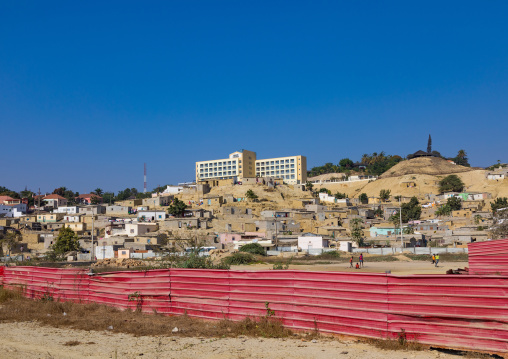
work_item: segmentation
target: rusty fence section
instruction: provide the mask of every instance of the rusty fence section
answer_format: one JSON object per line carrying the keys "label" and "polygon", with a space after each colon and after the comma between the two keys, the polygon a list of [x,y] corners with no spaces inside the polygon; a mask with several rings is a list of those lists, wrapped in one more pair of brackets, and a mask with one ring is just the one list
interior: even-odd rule
{"label": "rusty fence section", "polygon": [[508,353],[508,276],[478,275],[422,275],[400,276],[385,274],[299,271],[287,270],[249,271],[182,269],[167,269],[143,271],[125,271],[88,275],[86,270],[31,267],[0,267],[0,282],[8,289],[21,288],[27,297],[35,299],[50,296],[56,300],[103,304],[120,308],[174,315],[186,314],[196,318],[240,320],[248,316],[255,317],[270,315],[280,318],[288,328],[384,339],[395,339],[403,333],[407,338],[429,345]]}

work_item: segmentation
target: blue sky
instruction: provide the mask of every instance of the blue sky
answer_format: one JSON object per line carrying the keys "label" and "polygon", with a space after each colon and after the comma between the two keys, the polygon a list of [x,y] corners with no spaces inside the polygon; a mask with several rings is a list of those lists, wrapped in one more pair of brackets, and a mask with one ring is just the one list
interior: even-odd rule
{"label": "blue sky", "polygon": [[50,191],[62,185],[84,194],[97,187],[110,191],[143,186],[143,162],[148,164],[148,189],[165,184],[194,180],[194,161],[222,158],[241,148],[257,151],[257,158],[302,154],[308,157],[308,168],[344,158],[359,159],[363,153],[381,152],[403,155],[425,148],[429,132],[433,137],[433,149],[452,157],[460,149],[465,149],[473,166],[487,166],[499,160],[508,163],[508,97],[508,1],[473,2],[465,1],[430,2],[386,1],[357,2],[323,1],[303,2],[251,1],[51,2],[4,1],[0,5],[0,127],[2,150],[0,157],[0,184],[19,191],[26,186],[33,190]]}

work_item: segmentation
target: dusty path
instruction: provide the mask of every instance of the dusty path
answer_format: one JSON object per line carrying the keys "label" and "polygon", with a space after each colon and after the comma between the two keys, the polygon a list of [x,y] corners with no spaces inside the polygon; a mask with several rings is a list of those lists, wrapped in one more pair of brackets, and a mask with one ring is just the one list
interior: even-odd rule
{"label": "dusty path", "polygon": [[[286,359],[290,358],[303,359],[313,358],[332,359],[340,358],[395,359],[419,359],[428,358],[457,359],[456,355],[445,354],[437,351],[392,351],[378,349],[369,344],[341,341],[331,338],[318,339],[314,342],[291,339],[231,338],[220,339],[216,338],[150,337],[135,337],[125,334],[117,334],[104,331],[88,331],[42,327],[33,322],[23,323],[0,323],[0,358],[19,359],[118,358],[167,358],[190,359],[211,358],[216,359],[245,358]],[[80,343],[75,345],[64,345],[74,340]]]}
{"label": "dusty path", "polygon": [[[367,256],[365,259],[365,268],[359,269],[349,268],[349,263],[341,263],[298,265],[290,264],[289,269],[296,270],[319,271],[336,271],[353,272],[357,273],[366,272],[384,273],[389,270],[393,274],[399,275],[420,274],[446,274],[447,269],[454,269],[468,267],[468,262],[440,262],[437,268],[428,261],[404,261],[382,262],[369,262]],[[232,266],[231,269],[240,270],[266,270],[274,268],[272,264],[254,264],[250,265]]]}

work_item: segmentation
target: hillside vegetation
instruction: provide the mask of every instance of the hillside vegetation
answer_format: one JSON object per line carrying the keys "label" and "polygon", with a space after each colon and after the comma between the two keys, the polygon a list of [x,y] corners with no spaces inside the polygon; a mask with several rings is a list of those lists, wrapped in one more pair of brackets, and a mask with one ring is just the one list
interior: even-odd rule
{"label": "hillside vegetation", "polygon": [[453,164],[444,159],[436,157],[420,157],[400,162],[391,168],[379,177],[384,178],[401,176],[411,174],[440,175],[456,174],[475,170],[475,168],[467,167]]}

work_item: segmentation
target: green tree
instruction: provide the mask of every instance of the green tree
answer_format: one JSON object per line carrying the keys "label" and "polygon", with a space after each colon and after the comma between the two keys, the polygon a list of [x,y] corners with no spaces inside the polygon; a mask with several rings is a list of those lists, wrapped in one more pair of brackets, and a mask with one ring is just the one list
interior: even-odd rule
{"label": "green tree", "polygon": [[65,253],[72,251],[76,251],[80,250],[80,245],[78,239],[78,237],[74,231],[68,227],[64,227],[59,230],[59,234],[55,241],[50,250],[56,259],[62,259]]}
{"label": "green tree", "polygon": [[443,216],[447,216],[451,214],[452,210],[450,206],[451,205],[446,204],[444,205],[443,205],[439,208],[436,210],[435,215],[439,217]]}
{"label": "green tree", "polygon": [[20,195],[16,192],[8,189],[8,188],[1,186],[0,187],[0,195],[4,196],[8,196],[15,199],[19,199],[20,197]]}
{"label": "green tree", "polygon": [[96,196],[91,196],[91,197],[90,201],[92,205],[95,205],[100,204],[100,198]]}
{"label": "green tree", "polygon": [[353,168],[354,164],[354,162],[348,158],[344,158],[339,161],[339,165],[341,168],[342,169],[349,169]]}
{"label": "green tree", "polygon": [[21,198],[25,198],[28,199],[28,206],[29,208],[36,205],[37,204],[35,200],[35,193],[29,190],[23,190],[25,191],[21,191],[20,194]]}
{"label": "green tree", "polygon": [[508,198],[506,197],[500,197],[495,199],[495,201],[491,203],[491,207],[492,211],[494,214],[499,210],[504,208],[508,208]]}
{"label": "green tree", "polygon": [[263,247],[258,243],[249,243],[251,244],[242,245],[244,246],[240,247],[239,251],[253,254],[265,256],[265,251]]}
{"label": "green tree", "polygon": [[102,197],[103,197],[103,202],[106,203],[114,203],[115,194],[112,192],[105,192]]}
{"label": "green tree", "polygon": [[457,156],[452,160],[458,165],[460,165],[470,167],[465,150],[461,149],[460,151],[459,149]]}
{"label": "green tree", "polygon": [[[403,203],[401,207],[402,209],[402,222],[407,223],[413,220],[417,220],[421,217],[421,213],[422,209],[417,198],[413,196],[408,203]],[[395,224],[401,223],[399,217],[400,213],[398,212],[389,218]]]}
{"label": "green tree", "polygon": [[313,190],[314,185],[311,183],[313,182],[307,181],[305,185],[306,189],[306,190],[311,191]]}
{"label": "green tree", "polygon": [[97,188],[91,193],[94,193],[99,196],[102,196],[103,192],[104,193],[102,189],[101,188]]}
{"label": "green tree", "polygon": [[450,208],[453,211],[460,210],[462,206],[462,201],[460,197],[456,197],[454,196],[447,199],[447,203],[446,203]]}
{"label": "green tree", "polygon": [[342,199],[347,198],[347,195],[344,193],[339,192],[335,193],[334,197],[337,199]]}
{"label": "green tree", "polygon": [[362,246],[364,237],[363,230],[363,220],[359,218],[355,218],[350,221],[350,227],[351,237],[357,244],[358,242],[358,246]]}
{"label": "green tree", "polygon": [[182,217],[187,207],[187,205],[182,201],[177,198],[175,198],[172,202],[168,208],[168,214],[169,214],[176,217]]}
{"label": "green tree", "polygon": [[361,193],[359,196],[359,198],[360,202],[364,204],[368,203],[368,197],[366,193]]}
{"label": "green tree", "polygon": [[379,194],[380,199],[385,202],[388,201],[389,198],[391,193],[391,190],[387,189],[389,190],[382,189]]}
{"label": "green tree", "polygon": [[450,192],[462,192],[463,188],[464,188],[464,184],[460,178],[456,175],[452,174],[453,175],[449,175],[442,179],[439,183],[439,190],[441,193]]}
{"label": "green tree", "polygon": [[250,190],[247,190],[245,195],[249,200],[253,200],[254,201],[258,199],[258,197],[254,192],[252,189],[248,189]]}

